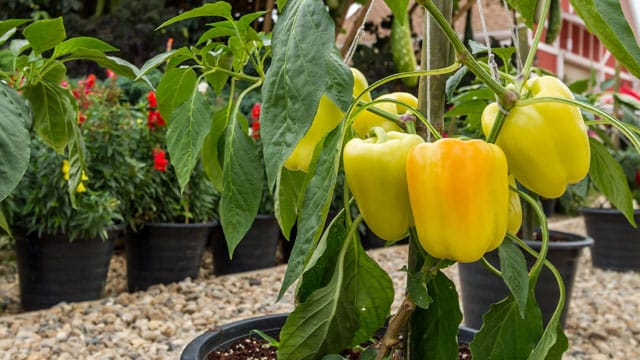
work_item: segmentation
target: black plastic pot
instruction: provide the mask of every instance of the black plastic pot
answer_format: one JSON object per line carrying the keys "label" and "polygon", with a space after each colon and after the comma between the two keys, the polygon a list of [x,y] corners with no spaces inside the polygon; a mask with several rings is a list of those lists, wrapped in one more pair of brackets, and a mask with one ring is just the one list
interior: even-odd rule
{"label": "black plastic pot", "polygon": [[232,260],[229,257],[229,253],[226,241],[221,227],[217,226],[212,233],[213,271],[215,275],[221,275],[256,270],[275,266],[276,260],[276,255],[279,239],[280,229],[274,215],[258,215],[250,229],[235,249]]}
{"label": "black plastic pot", "polygon": [[125,247],[127,270],[127,283],[129,292],[144,290],[155,284],[166,284],[183,280],[188,277],[197,278],[207,240],[216,223],[210,222],[208,223],[147,223],[140,231],[130,234],[125,238]]}
{"label": "black plastic pot", "polygon": [[[464,324],[474,329],[479,329],[482,324],[482,315],[488,310],[490,305],[504,299],[509,293],[507,288],[502,279],[492,274],[479,261],[471,263],[458,263],[461,292]],[[567,296],[561,319],[561,326],[565,326],[579,256],[583,248],[593,245],[593,239],[575,234],[550,230],[550,237],[555,240],[550,241],[547,258],[559,270],[564,282]],[[536,286],[536,300],[542,312],[543,322],[547,323],[556,307],[559,293],[556,281],[551,271],[544,267],[541,273]],[[496,250],[485,255],[486,259],[499,269],[499,258]],[[529,246],[537,251],[540,249],[541,241],[525,241]],[[535,262],[535,258],[525,253],[525,258],[529,267]]]}
{"label": "black plastic pot", "polygon": [[[288,314],[274,314],[244,320],[225,325],[215,329],[207,331],[194,339],[184,349],[181,356],[181,360],[197,360],[206,359],[208,354],[214,351],[226,349],[235,342],[249,336],[251,330],[259,330],[274,338],[278,336],[281,329],[287,318]],[[458,337],[459,343],[470,343],[473,339],[475,331],[461,326]]]}
{"label": "black plastic pot", "polygon": [[[636,271],[640,270],[640,228],[633,228],[621,212],[615,209],[582,208],[580,210],[584,218],[588,235],[594,239],[594,245],[591,251],[592,261],[592,265],[597,268],[621,271]],[[637,224],[640,224],[640,211],[636,211],[634,217]]]}
{"label": "black plastic pot", "polygon": [[48,308],[60,302],[69,302],[95,300],[102,297],[114,244],[112,235],[106,241],[99,238],[87,239],[75,239],[71,243],[66,235],[45,235],[41,237],[34,233],[27,235],[23,229],[14,229],[15,238],[19,281],[20,299],[23,310],[28,311]]}

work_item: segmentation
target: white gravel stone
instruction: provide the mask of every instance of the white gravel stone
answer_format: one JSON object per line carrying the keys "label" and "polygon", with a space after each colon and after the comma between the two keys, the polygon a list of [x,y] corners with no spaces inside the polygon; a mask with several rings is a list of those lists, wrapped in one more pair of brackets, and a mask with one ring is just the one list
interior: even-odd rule
{"label": "white gravel stone", "polygon": [[[275,302],[286,267],[281,266],[254,272],[221,276],[212,276],[211,253],[206,253],[199,278],[186,280],[175,284],[153,286],[146,291],[129,294],[126,290],[126,268],[123,253],[119,252],[113,256],[106,286],[106,297],[100,300],[70,304],[62,303],[46,310],[31,312],[20,312],[15,264],[0,265],[0,359],[177,359],[188,342],[206,330],[216,326],[254,316],[291,311],[293,302],[290,290],[281,302]],[[640,272],[616,272],[592,268],[590,261],[590,253],[587,249],[580,258],[568,315],[566,333],[570,342],[570,348],[564,356],[564,360],[640,359]],[[370,255],[391,275],[398,290],[404,287],[405,273],[401,270],[407,255],[406,245],[369,251]],[[584,234],[584,224],[581,217],[552,222],[552,229]],[[445,271],[457,285],[457,270],[454,265]],[[397,290],[394,308],[401,302],[401,292]]]}

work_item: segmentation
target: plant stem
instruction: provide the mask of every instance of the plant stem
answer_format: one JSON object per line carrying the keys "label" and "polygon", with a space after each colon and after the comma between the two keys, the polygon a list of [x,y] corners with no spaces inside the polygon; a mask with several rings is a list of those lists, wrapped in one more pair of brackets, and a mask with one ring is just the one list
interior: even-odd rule
{"label": "plant stem", "polygon": [[404,327],[410,316],[416,308],[416,304],[412,301],[408,295],[406,295],[397,313],[390,319],[389,324],[382,339],[380,341],[380,348],[376,356],[375,360],[383,360],[392,348],[399,344],[398,336],[400,332]]}
{"label": "plant stem", "polygon": [[417,3],[425,7],[438,24],[455,50],[458,62],[466,66],[486,85],[495,93],[503,107],[508,110],[514,105],[518,98],[518,93],[514,91],[509,90],[504,87],[487,72],[484,70],[458,37],[454,29],[436,5],[433,0],[416,0]]}
{"label": "plant stem", "polygon": [[522,70],[522,83],[517,86],[517,90],[519,94],[524,82],[529,78],[531,70],[539,44],[544,28],[543,24],[548,15],[551,3],[551,0],[544,0],[543,7],[543,11],[537,26],[526,60]]}

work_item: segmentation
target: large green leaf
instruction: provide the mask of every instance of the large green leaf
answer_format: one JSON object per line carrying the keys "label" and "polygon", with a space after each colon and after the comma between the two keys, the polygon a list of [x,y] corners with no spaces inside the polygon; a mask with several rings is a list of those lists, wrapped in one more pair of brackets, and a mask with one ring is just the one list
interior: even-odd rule
{"label": "large green leaf", "polygon": [[505,239],[499,248],[500,266],[505,283],[513,295],[520,312],[521,317],[525,316],[529,287],[529,281],[526,261],[522,252],[511,240]]}
{"label": "large green leaf", "polygon": [[28,19],[7,19],[9,20],[0,21],[0,45],[2,45],[16,33],[17,27],[32,20]]}
{"label": "large green leaf", "polygon": [[211,124],[211,128],[204,141],[202,151],[202,159],[204,170],[210,180],[219,192],[223,190],[223,166],[224,140],[223,135],[226,127],[227,117],[226,118],[227,113],[226,109],[222,109],[214,114]]}
{"label": "large green leaf", "polygon": [[57,18],[41,20],[36,21],[24,28],[23,33],[24,37],[28,40],[33,50],[38,54],[40,54],[45,51],[53,48],[66,38],[66,34],[62,16]]}
{"label": "large green leaf", "polygon": [[274,27],[272,46],[272,61],[266,76],[262,94],[261,129],[264,145],[265,163],[269,188],[273,188],[281,166],[310,126],[321,96],[326,90],[328,57],[332,56],[335,32],[333,22],[322,1],[312,0],[300,0],[288,3]]}
{"label": "large green leaf", "polygon": [[196,89],[197,81],[197,76],[194,70],[190,68],[175,68],[167,70],[159,82],[156,94],[158,102],[158,109],[164,118],[169,118],[177,107],[186,102]]}
{"label": "large green leaf", "polygon": [[613,205],[623,213],[629,222],[635,226],[633,203],[632,195],[626,177],[622,168],[609,152],[605,146],[590,137],[591,157],[591,163],[589,173],[589,177],[594,184]]}
{"label": "large green leaf", "polygon": [[633,31],[627,22],[621,7],[619,0],[571,0],[571,4],[577,13],[584,21],[589,31],[595,34],[604,45],[623,66],[632,74],[637,77],[640,77],[640,50],[634,36]]}
{"label": "large green leaf", "polygon": [[336,353],[348,346],[355,346],[367,340],[381,327],[388,316],[393,297],[393,284],[388,274],[369,258],[359,242],[354,239],[346,239],[347,232],[344,225],[344,213],[341,213],[333,222],[321,240],[310,261],[298,293],[301,303],[288,319],[281,333],[282,341],[279,348],[279,359],[315,359],[329,353]]}
{"label": "large green leaf", "polygon": [[309,254],[321,234],[332,198],[336,183],[339,162],[337,161],[338,151],[342,143],[342,133],[343,127],[341,124],[327,136],[321,149],[315,167],[315,173],[309,174],[310,178],[307,183],[303,196],[302,207],[298,218],[296,238],[281,287],[279,297],[285,292],[302,273]]}
{"label": "large green leaf", "polygon": [[224,18],[230,20],[232,19],[231,12],[231,5],[227,2],[221,1],[217,1],[219,2],[209,3],[194,9],[185,12],[162,23],[156,30],[158,30],[175,23],[181,21],[192,18],[199,17],[213,17],[215,16]]}
{"label": "large green leaf", "polygon": [[519,12],[528,27],[532,28],[535,21],[537,8],[538,0],[507,0],[507,3],[518,12]]}
{"label": "large green leaf", "polygon": [[8,196],[19,182],[23,176],[27,168],[30,155],[29,141],[30,137],[29,130],[31,126],[31,113],[27,102],[15,90],[4,83],[0,81],[0,155],[0,179],[0,201]]}
{"label": "large green leaf", "polygon": [[538,339],[542,334],[542,316],[531,290],[527,302],[525,318],[520,317],[517,305],[513,297],[509,297],[497,303],[490,306],[489,310],[483,317],[483,325],[470,345],[473,358],[482,359],[510,360],[527,359]]}
{"label": "large green leaf", "polygon": [[54,52],[52,57],[55,58],[65,55],[71,54],[80,49],[91,49],[100,51],[105,52],[109,52],[118,51],[118,49],[103,41],[92,37],[77,37],[68,39],[60,43],[55,46]]}
{"label": "large green leaf", "polygon": [[72,127],[77,118],[77,113],[75,109],[74,103],[68,96],[70,90],[60,87],[57,83],[43,82],[25,87],[23,91],[24,96],[30,101],[32,110],[34,115],[34,129],[44,142],[50,146],[59,153],[63,152],[73,134]]}
{"label": "large green leaf", "polygon": [[427,283],[428,293],[434,300],[427,309],[416,308],[410,319],[410,336],[409,340],[411,357],[418,354],[417,358],[432,359],[456,359],[458,354],[458,343],[457,338],[459,325],[462,319],[462,314],[459,307],[458,296],[454,284],[445,274],[438,270],[436,276]]}
{"label": "large green leaf", "polygon": [[204,140],[210,130],[211,124],[211,116],[209,107],[205,106],[205,101],[201,93],[192,89],[189,99],[172,111],[168,122],[167,139],[167,148],[180,185],[180,191],[183,192],[191,176],[192,171],[199,160]]}
{"label": "large green leaf", "polygon": [[264,171],[260,165],[261,161],[256,143],[246,134],[237,118],[231,118],[227,127],[225,137],[223,180],[223,189],[219,206],[220,220],[229,250],[230,257],[234,250],[252,224],[258,212],[264,186]]}
{"label": "large green leaf", "polygon": [[[125,60],[114,56],[107,56],[103,51],[95,49],[79,48],[73,52],[60,60],[66,62],[76,60],[87,60],[92,61],[105,68],[107,68],[122,76],[133,79],[138,78],[140,74],[140,70],[136,66]],[[151,89],[152,86],[146,77],[141,77]]]}

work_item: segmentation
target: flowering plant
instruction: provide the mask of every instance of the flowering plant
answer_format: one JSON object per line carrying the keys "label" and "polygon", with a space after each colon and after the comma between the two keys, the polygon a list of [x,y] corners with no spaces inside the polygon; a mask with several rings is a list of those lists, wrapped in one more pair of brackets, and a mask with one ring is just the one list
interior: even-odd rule
{"label": "flowering plant", "polygon": [[142,101],[139,106],[144,111],[145,119],[138,119],[128,135],[135,139],[135,147],[134,156],[139,166],[140,175],[135,182],[133,196],[125,211],[131,226],[136,228],[146,222],[205,222],[213,220],[216,216],[218,194],[211,183],[207,178],[201,163],[196,164],[190,177],[188,186],[181,192],[177,178],[166,149],[166,141],[167,123],[158,110],[158,104],[155,91],[148,91],[146,101]]}

